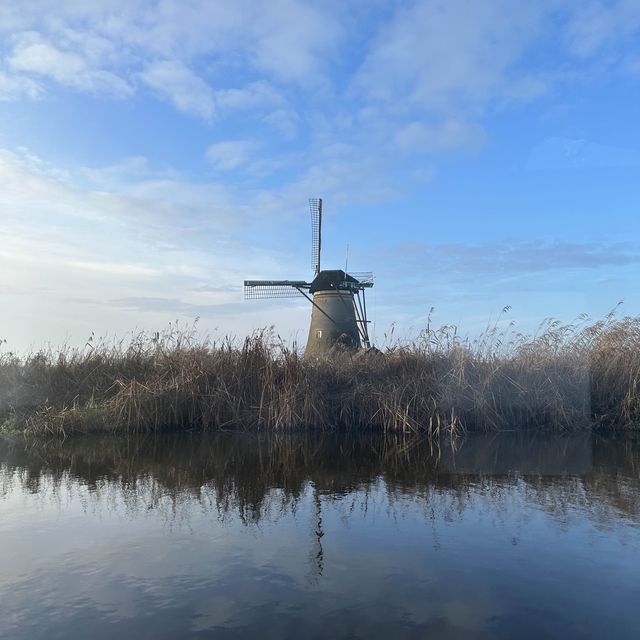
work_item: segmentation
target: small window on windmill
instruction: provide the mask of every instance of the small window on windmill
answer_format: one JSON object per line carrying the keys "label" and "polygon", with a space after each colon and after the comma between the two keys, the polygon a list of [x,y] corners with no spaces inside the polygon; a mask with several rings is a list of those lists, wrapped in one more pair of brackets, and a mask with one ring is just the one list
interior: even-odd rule
{"label": "small window on windmill", "polygon": [[316,337],[317,339],[321,339],[322,337],[322,331],[321,329],[317,329],[316,332]]}

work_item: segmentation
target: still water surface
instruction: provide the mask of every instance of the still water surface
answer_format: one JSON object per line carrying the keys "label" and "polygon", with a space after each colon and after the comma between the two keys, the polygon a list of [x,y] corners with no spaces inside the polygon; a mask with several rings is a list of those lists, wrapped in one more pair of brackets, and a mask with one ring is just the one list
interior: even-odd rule
{"label": "still water surface", "polygon": [[83,438],[54,443],[0,442],[0,637],[22,639],[195,638],[640,638],[640,445],[637,440],[524,435],[472,436],[438,450],[424,440],[310,435],[280,437],[225,433],[205,436],[158,437],[141,440]]}

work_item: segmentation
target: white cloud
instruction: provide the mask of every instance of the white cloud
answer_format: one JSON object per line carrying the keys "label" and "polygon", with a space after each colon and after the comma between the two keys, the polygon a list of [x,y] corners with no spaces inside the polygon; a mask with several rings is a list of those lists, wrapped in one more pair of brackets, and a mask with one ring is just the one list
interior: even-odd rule
{"label": "white cloud", "polygon": [[336,15],[328,2],[325,7],[295,0],[273,0],[266,4],[257,3],[251,36],[252,40],[252,57],[256,66],[288,81],[293,81],[303,85],[316,86],[323,78],[328,61],[338,59],[339,44],[345,36]]}
{"label": "white cloud", "polygon": [[23,76],[12,74],[8,74],[0,71],[0,101],[11,100],[15,100],[25,96],[32,98],[37,98],[41,96],[43,92],[41,87],[37,83],[31,79]]}
{"label": "white cloud", "polygon": [[250,140],[229,140],[210,145],[205,154],[206,159],[210,162],[215,169],[221,171],[228,171],[246,167],[256,150],[257,146],[255,142]]}
{"label": "white cloud", "polygon": [[217,103],[221,108],[230,110],[241,109],[247,109],[265,107],[275,108],[285,105],[286,101],[281,94],[276,91],[271,85],[264,81],[256,81],[247,84],[245,87],[224,89],[217,92],[216,97]]}
{"label": "white cloud", "polygon": [[481,108],[489,101],[503,94],[522,77],[529,80],[520,68],[514,73],[514,65],[539,34],[543,15],[550,3],[544,2],[523,4],[504,0],[477,2],[466,0],[449,0],[445,2],[419,2],[402,6],[392,20],[382,28],[360,70],[358,82],[372,98],[400,105],[404,104],[446,112],[456,109]]}
{"label": "white cloud", "polygon": [[619,46],[635,32],[640,30],[640,4],[635,0],[615,0],[611,2],[602,2],[598,0],[580,4],[574,12],[567,29],[567,38],[570,50],[574,55],[584,58],[590,57],[596,54],[605,46]]}
{"label": "white cloud", "polygon": [[194,70],[204,65],[217,69],[230,67],[250,69],[254,77],[244,86],[220,86],[218,99],[223,108],[247,108],[282,107],[282,97],[276,94],[267,81],[255,78],[264,75],[282,81],[315,86],[326,73],[327,61],[335,57],[339,26],[329,6],[313,6],[298,0],[278,0],[265,4],[244,0],[232,3],[217,0],[152,0],[79,3],[61,3],[50,0],[22,0],[19,9],[4,6],[0,15],[0,34],[5,33],[5,42],[17,39],[17,46],[8,58],[15,71],[48,77],[64,85],[93,92],[103,91],[114,95],[130,95],[134,89],[126,79],[140,73],[145,82],[183,111],[211,119],[216,106],[211,88]]}
{"label": "white cloud", "polygon": [[[160,328],[179,317],[188,320],[206,313],[205,328],[219,327],[221,331],[246,333],[256,324],[265,324],[259,309],[246,307],[246,316],[241,314],[243,278],[259,272],[284,278],[281,256],[255,246],[251,239],[261,238],[259,220],[251,218],[256,207],[236,203],[224,187],[214,184],[197,184],[163,172],[156,175],[140,157],[123,162],[121,166],[82,172],[85,184],[87,176],[101,187],[99,192],[83,185],[65,170],[57,169],[31,154],[0,151],[0,307],[13,310],[3,321],[2,332],[13,349],[27,348],[31,341],[45,338],[57,343],[67,340],[80,345],[92,331],[125,333],[133,328]],[[295,316],[283,319],[281,329],[294,328]],[[126,179],[126,166],[136,170]],[[115,302],[135,299],[136,305]],[[270,227],[278,222],[272,218],[267,221]]]}
{"label": "white cloud", "polygon": [[264,121],[271,125],[283,134],[286,138],[290,139],[294,137],[298,131],[299,127],[299,116],[293,109],[287,108],[282,109],[277,109],[264,116]]}
{"label": "white cloud", "polygon": [[33,72],[45,75],[49,75],[59,81],[68,84],[73,78],[86,71],[86,63],[78,54],[61,52],[50,44],[42,40],[38,34],[25,34],[9,59],[10,65],[18,70]]}
{"label": "white cloud", "polygon": [[[361,55],[364,59],[355,84],[370,98],[387,101],[397,109],[416,106],[450,113],[462,107],[481,108],[495,98],[533,99],[548,90],[552,77],[548,70],[519,64],[532,43],[547,35],[563,43],[575,56],[590,57],[604,46],[623,46],[640,26],[640,10],[636,0],[593,1],[576,5],[568,0],[544,0],[528,3],[505,0],[424,0],[392,4],[383,12],[367,3],[305,2],[298,0],[273,0],[267,4],[244,0],[231,3],[220,0],[96,0],[90,3],[47,0],[26,0],[1,5],[0,30],[6,46],[18,37],[17,49],[8,56],[16,72],[49,78],[76,89],[126,96],[135,90],[129,80],[139,73],[163,96],[185,112],[211,119],[216,108],[270,108],[274,118],[286,107],[272,85],[295,86],[317,92],[334,92],[331,72],[339,68],[348,81]],[[206,78],[215,78],[215,97],[211,89],[196,69],[207,69]],[[228,82],[239,69],[243,78],[240,87]],[[10,90],[4,96],[33,95],[33,91]],[[379,32],[371,40],[371,28]]]}
{"label": "white cloud", "polygon": [[432,126],[421,122],[414,121],[401,128],[394,137],[394,142],[401,151],[408,152],[432,152],[440,150],[451,150],[463,148],[478,148],[483,145],[486,139],[486,134],[480,126],[470,124],[460,120],[449,119]]}
{"label": "white cloud", "polygon": [[62,51],[36,33],[31,32],[20,35],[17,43],[8,59],[9,66],[16,72],[22,72],[48,77],[63,85],[91,92],[100,92],[122,97],[132,95],[132,89],[128,83],[116,75],[103,69],[91,68],[84,57],[77,53],[73,52]]}
{"label": "white cloud", "polygon": [[113,262],[86,260],[71,260],[63,264],[66,266],[83,271],[92,271],[101,274],[119,276],[130,278],[151,277],[160,275],[161,272],[148,266],[136,264],[130,264],[119,262],[115,263]]}
{"label": "white cloud", "polygon": [[162,97],[171,101],[180,110],[189,113],[193,113],[209,120],[214,116],[215,110],[214,90],[201,78],[182,63],[170,60],[165,60],[148,64],[140,76],[142,80]]}

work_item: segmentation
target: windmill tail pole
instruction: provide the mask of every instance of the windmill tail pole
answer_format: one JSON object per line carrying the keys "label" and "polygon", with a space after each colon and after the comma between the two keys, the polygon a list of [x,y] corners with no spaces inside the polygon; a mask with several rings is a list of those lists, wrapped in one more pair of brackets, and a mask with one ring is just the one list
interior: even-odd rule
{"label": "windmill tail pole", "polygon": [[302,290],[298,289],[302,295],[310,301],[313,307],[317,309],[331,322],[337,325],[337,322],[314,301],[312,297]]}

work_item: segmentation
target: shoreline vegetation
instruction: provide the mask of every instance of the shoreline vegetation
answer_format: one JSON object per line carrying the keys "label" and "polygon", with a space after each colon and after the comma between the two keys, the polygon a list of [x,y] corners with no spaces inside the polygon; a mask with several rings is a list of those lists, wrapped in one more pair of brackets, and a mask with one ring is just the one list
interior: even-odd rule
{"label": "shoreline vegetation", "polygon": [[38,435],[66,435],[95,432],[138,433],[172,430],[256,429],[281,431],[303,428],[354,430],[374,428],[386,431],[422,433],[432,437],[458,435],[464,431],[492,431],[537,428],[565,431],[583,429],[606,430],[637,429],[640,424],[640,317],[617,318],[613,313],[594,323],[583,317],[570,326],[548,320],[534,336],[517,333],[512,324],[500,329],[497,322],[475,340],[460,337],[453,325],[434,329],[430,324],[412,341],[365,352],[338,351],[321,361],[305,360],[298,349],[286,344],[267,329],[241,340],[198,338],[196,331],[172,327],[161,333],[141,333],[125,341],[89,340],[83,348],[42,349],[24,357],[0,351],[0,431]]}

